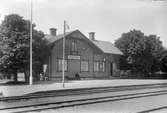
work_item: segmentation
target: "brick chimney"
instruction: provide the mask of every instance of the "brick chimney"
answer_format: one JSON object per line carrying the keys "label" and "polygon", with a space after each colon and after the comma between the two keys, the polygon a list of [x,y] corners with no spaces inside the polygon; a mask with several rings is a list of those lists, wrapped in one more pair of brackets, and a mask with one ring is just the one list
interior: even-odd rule
{"label": "brick chimney", "polygon": [[57,35],[57,29],[55,28],[50,28],[50,35],[55,36]]}
{"label": "brick chimney", "polygon": [[91,40],[95,40],[95,32],[89,32],[89,39]]}

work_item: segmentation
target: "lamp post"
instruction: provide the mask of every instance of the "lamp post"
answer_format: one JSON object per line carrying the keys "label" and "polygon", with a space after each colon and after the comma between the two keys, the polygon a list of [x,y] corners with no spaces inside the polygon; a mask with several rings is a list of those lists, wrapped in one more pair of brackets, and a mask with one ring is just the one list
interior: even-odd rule
{"label": "lamp post", "polygon": [[[64,73],[65,69],[65,47],[66,33],[66,28],[67,30],[70,29],[69,24],[68,26],[66,22],[64,19],[63,32],[64,30],[63,37],[63,58],[62,71],[62,79],[63,87],[65,87],[65,71]],[[67,65],[67,64],[66,63],[66,65]]]}
{"label": "lamp post", "polygon": [[30,72],[29,85],[32,85],[33,83],[32,69],[32,34],[33,28],[32,24],[33,18],[32,19],[33,14],[32,16],[32,11],[33,5],[32,0],[31,1],[31,13],[30,11],[31,15],[30,26]]}
{"label": "lamp post", "polygon": [[63,36],[63,58],[62,62],[63,60],[62,67],[62,79],[63,87],[65,87],[65,72],[64,74],[65,68],[65,42],[66,28],[66,21],[64,21],[63,30],[64,31]]}

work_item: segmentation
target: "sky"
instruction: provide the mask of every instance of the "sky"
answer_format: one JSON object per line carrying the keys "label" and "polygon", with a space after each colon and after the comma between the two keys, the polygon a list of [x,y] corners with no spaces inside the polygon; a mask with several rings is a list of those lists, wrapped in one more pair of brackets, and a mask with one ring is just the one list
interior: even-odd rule
{"label": "sky", "polygon": [[[36,29],[41,30],[46,34],[50,33],[49,32],[49,28],[57,28],[57,32],[58,34],[63,32],[63,22],[65,19],[70,27],[70,30],[74,30],[78,29],[87,36],[89,32],[95,32],[95,39],[100,40],[109,41],[113,43],[120,37],[122,33],[128,32],[133,29],[140,30],[145,33],[145,35],[155,34],[155,35],[159,36],[161,41],[162,41],[164,46],[167,47],[167,1],[163,0],[153,0],[155,1],[149,0],[33,0],[33,21],[36,25]],[[0,0],[0,23],[4,18],[4,16],[13,13],[18,14],[22,16],[26,19],[30,19],[30,0]]]}

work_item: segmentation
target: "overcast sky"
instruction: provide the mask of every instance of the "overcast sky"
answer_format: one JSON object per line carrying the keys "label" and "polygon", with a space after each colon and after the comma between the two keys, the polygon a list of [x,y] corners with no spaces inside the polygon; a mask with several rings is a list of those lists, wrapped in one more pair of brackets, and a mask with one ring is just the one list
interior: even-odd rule
{"label": "overcast sky", "polygon": [[[133,29],[141,30],[143,32],[147,35],[154,34],[158,35],[163,42],[163,45],[167,47],[167,2],[163,1],[139,0],[33,0],[33,22],[37,25],[37,29],[41,30],[45,33],[49,33],[49,28],[53,27],[58,29],[58,33],[62,33],[63,29],[63,21],[66,20],[71,30],[79,29],[83,33],[88,37],[88,32],[92,32],[92,31],[96,33],[96,39],[100,40],[104,40],[113,42],[120,37],[122,33],[125,33]],[[0,20],[1,22],[5,15],[13,13],[16,13],[22,16],[26,19],[30,19],[30,0],[0,0]]]}

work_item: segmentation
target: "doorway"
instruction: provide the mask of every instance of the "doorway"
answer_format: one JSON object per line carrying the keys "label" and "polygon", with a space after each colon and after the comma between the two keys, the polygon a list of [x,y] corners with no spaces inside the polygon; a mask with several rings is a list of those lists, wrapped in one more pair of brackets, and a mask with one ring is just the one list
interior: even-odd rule
{"label": "doorway", "polygon": [[68,60],[68,67],[69,75],[67,76],[75,77],[75,74],[80,72],[80,60]]}
{"label": "doorway", "polygon": [[111,61],[110,66],[110,74],[112,77],[113,73],[113,63]]}

